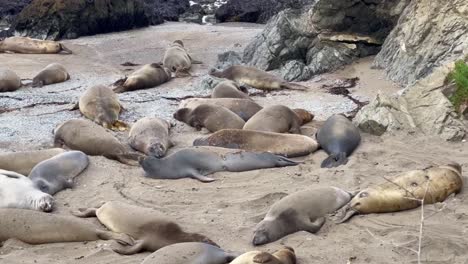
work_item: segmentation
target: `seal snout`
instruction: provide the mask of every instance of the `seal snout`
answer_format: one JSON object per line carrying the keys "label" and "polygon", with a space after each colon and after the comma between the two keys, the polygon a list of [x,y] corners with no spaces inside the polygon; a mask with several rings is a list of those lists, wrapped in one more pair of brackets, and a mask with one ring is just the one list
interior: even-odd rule
{"label": "seal snout", "polygon": [[43,211],[44,212],[50,212],[53,210],[54,204],[54,199],[52,196],[48,195],[42,199],[41,200],[39,204],[39,210]]}
{"label": "seal snout", "polygon": [[166,151],[164,147],[161,143],[154,143],[149,147],[148,152],[149,155],[158,158],[162,158],[165,154]]}

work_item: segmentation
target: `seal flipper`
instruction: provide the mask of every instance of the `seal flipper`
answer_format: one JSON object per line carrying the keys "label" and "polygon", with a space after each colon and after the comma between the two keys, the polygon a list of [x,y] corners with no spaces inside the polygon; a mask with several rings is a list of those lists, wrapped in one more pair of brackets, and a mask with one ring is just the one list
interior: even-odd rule
{"label": "seal flipper", "polygon": [[129,246],[133,246],[136,244],[135,243],[134,239],[130,236],[124,233],[118,233],[101,230],[97,230],[96,233],[99,239],[106,240],[114,240],[118,242],[120,244]]}
{"label": "seal flipper", "polygon": [[283,89],[296,90],[305,91],[309,89],[308,87],[299,84],[287,82],[285,82],[280,85],[280,87]]}
{"label": "seal flipper", "polygon": [[95,217],[97,216],[96,213],[98,209],[99,208],[79,208],[78,211],[72,211],[71,214],[77,217],[85,218],[88,217]]}
{"label": "seal flipper", "polygon": [[144,249],[145,245],[145,241],[143,240],[138,240],[131,246],[129,246],[117,248],[113,248],[112,250],[120,254],[125,255],[130,255],[135,254],[140,252]]}
{"label": "seal flipper", "polygon": [[60,47],[61,49],[59,53],[65,54],[69,55],[67,54],[72,54],[73,52],[64,45],[60,43]]}
{"label": "seal flipper", "polygon": [[266,252],[261,252],[259,253],[253,257],[253,262],[256,263],[267,263],[273,260],[275,258],[270,253]]}
{"label": "seal flipper", "polygon": [[199,181],[207,183],[208,182],[212,182],[216,180],[213,178],[208,177],[198,173],[193,173],[191,176],[191,178],[199,180]]}
{"label": "seal flipper", "polygon": [[347,164],[348,160],[347,156],[345,152],[341,152],[337,154],[333,153],[328,157],[321,163],[321,168],[329,168],[338,167],[338,166]]}
{"label": "seal flipper", "polygon": [[337,224],[340,224],[345,222],[355,215],[359,213],[358,211],[348,206],[345,210],[344,212],[344,216],[340,219],[336,221],[333,221]]}
{"label": "seal flipper", "polygon": [[282,156],[277,155],[278,157],[276,164],[276,166],[281,167],[290,166],[294,166],[299,164],[299,163]]}
{"label": "seal flipper", "polygon": [[317,218],[314,222],[309,221],[301,223],[303,225],[302,228],[306,231],[310,232],[311,233],[315,233],[319,231],[320,229],[324,224],[326,220],[325,221],[325,217],[319,217],[321,218]]}
{"label": "seal flipper", "polygon": [[79,102],[76,102],[76,103],[72,105],[69,109],[69,111],[72,111],[80,109],[79,108]]}

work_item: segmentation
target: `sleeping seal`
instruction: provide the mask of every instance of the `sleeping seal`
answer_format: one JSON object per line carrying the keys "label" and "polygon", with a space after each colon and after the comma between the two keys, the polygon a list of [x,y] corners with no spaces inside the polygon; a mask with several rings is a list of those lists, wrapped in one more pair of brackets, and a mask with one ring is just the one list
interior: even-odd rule
{"label": "sleeping seal", "polygon": [[22,85],[21,79],[19,77],[16,73],[10,70],[6,69],[0,69],[0,92],[10,92],[18,90]]}
{"label": "sleeping seal", "polygon": [[215,105],[222,106],[228,109],[236,114],[240,117],[245,121],[249,119],[259,111],[263,108],[258,104],[252,100],[248,99],[228,98],[207,98],[209,99],[201,98],[192,98],[181,101],[178,108],[186,108],[193,109],[200,105],[205,104],[210,104]]}
{"label": "sleeping seal", "polygon": [[32,87],[41,87],[45,85],[47,85],[64,82],[70,79],[70,76],[65,67],[58,63],[53,63],[48,65],[43,69],[33,78]]}
{"label": "sleeping seal", "polygon": [[172,77],[170,69],[164,67],[159,63],[154,63],[150,64],[147,64],[143,66],[128,76],[128,77],[118,81],[115,84],[117,87],[113,89],[114,92],[119,93],[130,91],[155,87],[169,81]]}
{"label": "sleeping seal", "polygon": [[229,80],[225,80],[217,84],[214,88],[211,95],[211,98],[233,98],[246,99],[250,99],[247,88],[244,86],[242,86],[233,81]]}
{"label": "sleeping seal", "polygon": [[44,40],[34,39],[26,37],[10,37],[0,41],[0,52],[9,52],[29,54],[52,54],[59,53],[70,54],[73,52],[67,48],[62,44],[58,42],[48,40]]}
{"label": "sleeping seal", "polygon": [[28,151],[12,152],[0,153],[0,169],[16,172],[23,175],[29,175],[34,166],[43,161],[51,158],[61,153],[65,152],[65,150],[61,148],[53,148],[49,149]]}
{"label": "sleeping seal", "polygon": [[193,109],[187,108],[182,108],[177,110],[173,116],[176,120],[181,121],[199,130],[204,127],[210,132],[214,132],[218,131],[222,129],[242,129],[245,123],[243,119],[228,109],[222,106],[209,104],[202,104]]}
{"label": "sleeping seal", "polygon": [[251,251],[243,254],[235,259],[234,261],[230,262],[230,264],[296,264],[296,256],[294,250],[290,247],[285,247],[277,251],[272,254],[264,251]]}
{"label": "sleeping seal", "polygon": [[168,121],[158,118],[154,118],[144,117],[133,124],[129,133],[128,141],[131,147],[139,151],[144,153],[149,156],[153,156],[159,158],[163,157],[166,153],[169,148],[173,145],[169,138],[169,131],[172,125]]}

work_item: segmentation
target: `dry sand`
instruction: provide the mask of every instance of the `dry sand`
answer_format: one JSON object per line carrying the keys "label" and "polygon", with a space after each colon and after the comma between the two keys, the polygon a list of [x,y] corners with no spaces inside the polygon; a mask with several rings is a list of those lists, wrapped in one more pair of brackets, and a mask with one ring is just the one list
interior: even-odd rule
{"label": "dry sand", "polygon": [[[362,144],[352,156],[348,164],[334,169],[320,169],[320,162],[327,156],[322,150],[301,159],[304,163],[295,167],[261,170],[239,173],[216,173],[214,183],[203,183],[190,179],[174,180],[157,180],[144,178],[141,168],[132,168],[102,157],[92,157],[90,167],[75,180],[76,188],[56,194],[58,209],[55,213],[68,214],[71,209],[97,205],[104,201],[119,200],[160,210],[181,223],[188,231],[205,233],[225,249],[237,251],[253,250],[250,243],[254,226],[261,220],[271,204],[287,194],[310,187],[331,185],[350,190],[356,190],[385,181],[382,176],[390,177],[404,171],[455,161],[463,165],[463,169],[468,170],[468,143],[448,143],[439,139],[415,135],[398,134],[379,137],[363,134]],[[52,129],[60,123],[74,117],[80,117],[79,112],[59,111],[66,109],[87,87],[97,84],[110,84],[135,68],[119,66],[123,62],[146,63],[160,61],[168,44],[176,39],[182,39],[195,58],[205,63],[194,67],[195,75],[202,76],[216,61],[218,53],[228,50],[242,50],[251,38],[262,30],[260,25],[239,24],[208,26],[179,23],[168,23],[161,26],[126,32],[86,37],[65,42],[76,54],[68,56],[54,55],[22,55],[0,54],[1,66],[13,69],[24,79],[33,77],[44,65],[59,61],[69,69],[72,79],[68,82],[37,89],[26,88],[15,92],[0,94],[0,109],[23,108],[0,115],[0,151],[15,151],[50,147],[52,143]],[[347,223],[336,226],[329,220],[317,234],[299,232],[259,248],[273,251],[282,244],[291,246],[296,250],[300,264],[331,263],[416,263],[416,254],[407,248],[417,249],[421,209],[396,213],[357,216]],[[312,87],[308,93],[288,91],[277,92],[265,97],[254,97],[262,105],[279,103],[311,110],[320,121],[334,113],[350,111],[356,106],[344,97],[329,94],[319,89],[321,83],[339,77],[360,77],[359,85],[350,91],[361,100],[369,100],[379,91],[394,94],[399,88],[385,80],[381,71],[369,69],[373,58],[367,58],[334,73],[323,75],[303,84]],[[425,207],[426,220],[423,233],[422,254],[423,263],[468,263],[468,208],[466,191],[442,203]],[[94,263],[139,263],[150,253],[143,253],[131,256],[120,256],[110,250],[111,242],[103,241],[84,243],[63,243],[33,246],[10,240],[0,250],[0,263]],[[159,98],[209,93],[194,86],[201,77],[175,79],[161,87],[119,95],[127,110],[123,115],[124,121],[133,122],[144,116],[157,116],[170,119],[178,102]],[[178,122],[171,136],[177,147],[170,152],[191,144],[192,140],[208,132],[197,132],[192,128]],[[125,134],[119,134],[120,139],[124,140]],[[320,122],[312,122],[313,128]]]}

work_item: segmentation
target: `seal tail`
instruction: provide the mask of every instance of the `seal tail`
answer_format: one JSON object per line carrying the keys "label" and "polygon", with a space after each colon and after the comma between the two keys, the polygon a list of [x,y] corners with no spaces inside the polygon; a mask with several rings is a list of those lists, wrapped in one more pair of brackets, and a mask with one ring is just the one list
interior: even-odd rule
{"label": "seal tail", "polygon": [[62,44],[60,44],[61,51],[59,53],[65,54],[69,55],[67,54],[73,54],[73,52],[64,45]]}
{"label": "seal tail", "polygon": [[116,87],[112,90],[117,93],[121,93],[126,91],[125,87],[123,86],[128,78],[126,77],[121,79],[120,79],[113,83],[112,85]]}
{"label": "seal tail", "polygon": [[305,91],[309,89],[308,87],[298,84],[289,82],[285,82],[281,84],[281,88],[283,89],[296,90]]}
{"label": "seal tail", "polygon": [[321,163],[321,168],[330,168],[337,167],[341,165],[345,165],[348,161],[348,159],[345,152],[341,152],[337,154],[332,154]]}

